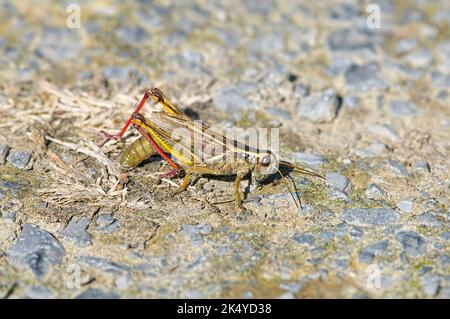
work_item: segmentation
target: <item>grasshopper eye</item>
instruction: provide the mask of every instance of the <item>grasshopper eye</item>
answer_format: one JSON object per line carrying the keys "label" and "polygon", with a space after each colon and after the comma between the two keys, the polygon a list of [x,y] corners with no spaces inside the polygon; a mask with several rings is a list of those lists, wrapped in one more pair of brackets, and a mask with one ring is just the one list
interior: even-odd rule
{"label": "grasshopper eye", "polygon": [[262,164],[260,165],[267,166],[271,163],[271,157],[272,156],[268,155],[264,157],[263,157],[260,162]]}

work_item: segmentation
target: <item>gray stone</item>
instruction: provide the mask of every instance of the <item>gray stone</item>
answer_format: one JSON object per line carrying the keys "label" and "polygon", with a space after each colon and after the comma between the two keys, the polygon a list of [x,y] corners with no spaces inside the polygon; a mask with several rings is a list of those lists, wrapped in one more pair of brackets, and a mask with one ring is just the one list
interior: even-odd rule
{"label": "gray stone", "polygon": [[374,135],[379,137],[386,138],[392,141],[396,141],[400,138],[398,134],[394,129],[387,125],[370,125],[368,131]]}
{"label": "gray stone", "polygon": [[381,36],[374,33],[369,32],[352,28],[333,32],[328,36],[327,41],[328,48],[332,51],[356,51],[367,50],[373,52],[375,51],[376,46],[382,44],[383,40]]}
{"label": "gray stone", "polygon": [[367,263],[371,263],[374,257],[377,256],[384,256],[386,253],[388,244],[388,240],[383,240],[369,245],[362,249],[360,253],[360,261]]}
{"label": "gray stone", "polygon": [[368,63],[370,64],[358,65],[354,64],[347,69],[345,73],[345,79],[347,87],[352,91],[357,92],[364,92],[374,90],[383,90],[387,88],[387,84],[380,71],[378,64],[374,63]]}
{"label": "gray stone", "polygon": [[427,274],[421,277],[421,285],[423,293],[428,297],[432,297],[436,295],[438,292],[440,285],[440,277],[434,274],[428,273]]}
{"label": "gray stone", "polygon": [[150,35],[142,28],[138,26],[124,26],[115,31],[119,39],[127,44],[137,46],[141,45],[150,39]]}
{"label": "gray stone", "polygon": [[394,116],[401,117],[409,117],[414,116],[418,114],[418,110],[416,105],[411,102],[406,101],[402,100],[393,100],[389,105],[389,110]]}
{"label": "gray stone", "polygon": [[31,162],[32,153],[27,151],[17,151],[15,152],[11,151],[7,157],[7,161],[14,166],[18,168],[23,169],[29,168],[30,160]]}
{"label": "gray stone", "polygon": [[247,98],[246,94],[256,89],[255,85],[251,83],[242,83],[235,86],[229,87],[222,90],[219,90],[213,93],[213,101],[215,106],[224,111],[231,113],[237,112],[254,107],[254,103]]}
{"label": "gray stone", "polygon": [[75,299],[119,299],[120,295],[115,292],[111,291],[106,291],[101,289],[95,288],[88,288],[83,292],[76,296]]}
{"label": "gray stone", "polygon": [[382,143],[378,142],[374,142],[369,146],[365,148],[361,149],[357,149],[353,151],[354,154],[362,158],[369,158],[374,157],[381,154],[386,151],[386,145]]}
{"label": "gray stone", "polygon": [[361,105],[361,101],[359,97],[357,96],[345,96],[343,100],[343,106],[351,109],[355,109],[359,107]]}
{"label": "gray stone", "polygon": [[51,264],[60,264],[65,253],[63,246],[59,243],[55,237],[37,225],[31,224],[23,224],[21,232],[17,241],[8,249],[7,253],[10,263],[14,265],[23,265],[28,266],[35,275],[39,278],[43,278],[47,273]]}
{"label": "gray stone", "polygon": [[365,192],[365,196],[370,199],[379,200],[385,199],[387,197],[387,193],[380,187],[377,185],[372,183],[366,188]]}
{"label": "gray stone", "polygon": [[316,123],[322,123],[329,122],[333,121],[336,117],[338,113],[341,102],[341,99],[338,95],[334,90],[325,90],[327,91],[317,93],[309,96],[303,99],[300,103],[298,109],[299,116],[302,118],[305,118]]}
{"label": "gray stone", "polygon": [[86,264],[91,267],[96,268],[105,272],[110,273],[117,274],[121,274],[130,270],[129,266],[123,264],[117,263],[108,259],[101,258],[97,257],[87,256],[81,256],[77,258],[78,261]]}
{"label": "gray stone", "polygon": [[349,209],[344,209],[341,216],[342,220],[348,224],[356,226],[385,226],[395,224],[400,218],[399,214],[395,211],[389,208],[347,208]]}
{"label": "gray stone", "polygon": [[273,107],[269,107],[265,109],[268,113],[278,118],[285,119],[291,119],[292,114],[288,111],[283,109]]}
{"label": "gray stone", "polygon": [[404,199],[397,203],[397,207],[402,211],[406,213],[408,213],[412,212],[413,209],[414,203],[412,199]]}
{"label": "gray stone", "polygon": [[261,53],[272,54],[275,52],[280,52],[284,50],[284,46],[283,35],[278,33],[272,33],[263,33],[256,36],[255,40],[251,43],[251,48],[255,53],[259,54]]}
{"label": "gray stone", "polygon": [[16,198],[19,192],[19,183],[12,181],[4,180],[0,180],[0,188],[10,192]]}
{"label": "gray stone", "polygon": [[431,170],[430,166],[428,162],[424,160],[418,160],[415,164],[415,171],[422,172],[428,172],[428,174]]}
{"label": "gray stone", "polygon": [[328,243],[332,241],[334,239],[334,235],[333,232],[327,231],[322,231],[319,235],[319,240],[324,243]]}
{"label": "gray stone", "polygon": [[342,191],[350,191],[351,189],[351,185],[348,178],[347,177],[337,173],[327,173],[326,176],[326,182],[328,186],[335,188]]}
{"label": "gray stone", "polygon": [[119,221],[111,215],[109,214],[103,214],[98,216],[97,221],[97,225],[96,230],[103,233],[111,233],[120,229],[121,225]]}
{"label": "gray stone", "polygon": [[130,81],[131,77],[141,77],[141,76],[137,70],[133,68],[125,66],[107,66],[102,69],[102,76],[110,82],[116,82],[121,84],[125,84]]}
{"label": "gray stone", "polygon": [[82,49],[79,33],[79,29],[61,28],[54,28],[46,27],[43,32],[37,48],[37,54],[55,62],[61,62],[67,60],[74,59],[80,56],[80,53]]}
{"label": "gray stone", "polygon": [[417,220],[420,225],[424,225],[430,227],[440,227],[443,225],[442,224],[438,219],[435,212],[425,212],[419,215],[418,214]]}
{"label": "gray stone", "polygon": [[310,234],[297,233],[293,236],[293,240],[301,244],[305,244],[309,246],[315,245],[314,244],[316,240],[314,236]]}
{"label": "gray stone", "polygon": [[9,145],[5,144],[0,144],[0,164],[5,164],[7,156],[8,156],[10,149]]}
{"label": "gray stone", "polygon": [[416,68],[425,68],[430,67],[433,63],[433,57],[430,51],[426,49],[421,49],[423,50],[414,51],[408,54],[404,57],[404,60],[413,67]]}
{"label": "gray stone", "polygon": [[327,158],[321,155],[317,154],[305,153],[302,152],[292,153],[291,157],[294,162],[302,162],[309,166],[314,167],[318,167],[328,162]]}
{"label": "gray stone", "polygon": [[182,230],[181,232],[185,235],[186,235],[190,236],[202,234],[200,235],[206,235],[210,233],[212,229],[212,226],[209,224],[201,224],[195,225],[183,224],[182,226]]}
{"label": "gray stone", "polygon": [[388,160],[388,165],[394,173],[398,176],[402,177],[406,177],[410,176],[405,166],[399,162],[395,160],[391,159]]}
{"label": "gray stone", "polygon": [[339,200],[347,203],[351,202],[351,199],[346,192],[342,191],[338,189],[332,189],[328,192],[328,196],[333,200]]}
{"label": "gray stone", "polygon": [[64,229],[61,232],[61,234],[64,238],[81,247],[85,247],[92,244],[91,239],[92,239],[91,235],[86,231],[90,223],[89,217],[84,216],[79,219],[75,217],[71,219]]}
{"label": "gray stone", "polygon": [[339,20],[345,20],[347,21],[354,17],[358,15],[358,10],[356,6],[352,4],[346,3],[337,3],[331,7],[330,12],[329,14],[332,19]]}
{"label": "gray stone", "polygon": [[24,290],[22,299],[23,298],[28,299],[53,299],[54,297],[54,293],[48,288],[44,286],[27,286]]}
{"label": "gray stone", "polygon": [[425,239],[414,231],[402,231],[396,234],[396,240],[400,242],[404,248],[404,252],[409,256],[416,257],[426,252],[426,243]]}

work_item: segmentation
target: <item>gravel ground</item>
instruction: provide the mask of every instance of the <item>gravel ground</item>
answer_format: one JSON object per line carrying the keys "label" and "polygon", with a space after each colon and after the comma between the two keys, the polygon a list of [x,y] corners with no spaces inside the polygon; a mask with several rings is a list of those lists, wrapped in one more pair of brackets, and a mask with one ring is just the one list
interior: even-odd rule
{"label": "gravel ground", "polygon": [[[450,298],[449,214],[450,210],[450,34],[450,7],[448,1],[225,1],[95,1],[45,1],[38,5],[33,2],[0,0],[0,279],[0,298],[205,298],[224,297],[247,298],[309,298],[313,297],[376,298]],[[101,146],[102,131],[117,132],[146,89],[157,86],[189,115],[217,127],[279,127],[281,156],[325,175],[325,181],[292,175],[304,205],[299,210],[282,183],[275,181],[247,194],[243,210],[238,210],[233,202],[217,203],[234,197],[231,180],[201,178],[182,194],[174,195],[182,178],[156,180],[157,173],[170,171],[168,165],[155,158],[131,171],[126,188],[116,191],[119,176],[118,155],[138,134],[131,129],[123,141],[111,141]],[[373,2],[380,8],[380,24],[374,26],[366,8]],[[77,9],[82,16],[77,26]]]}

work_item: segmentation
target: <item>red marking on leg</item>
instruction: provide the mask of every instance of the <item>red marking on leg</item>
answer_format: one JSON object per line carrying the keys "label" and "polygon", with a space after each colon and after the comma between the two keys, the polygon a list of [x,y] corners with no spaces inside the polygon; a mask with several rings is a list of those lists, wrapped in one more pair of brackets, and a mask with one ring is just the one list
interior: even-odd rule
{"label": "red marking on leg", "polygon": [[[138,105],[133,113],[134,114],[139,112],[145,104],[149,97],[149,91],[146,91],[146,92]],[[121,130],[118,136],[119,136],[119,138],[123,137],[124,134],[130,125],[131,124],[132,116],[134,115],[131,115]]]}
{"label": "red marking on leg", "polygon": [[180,167],[168,157],[162,149],[157,144],[147,132],[141,127],[137,125],[133,124],[136,129],[143,135],[156,151],[162,156],[165,161],[171,165],[174,169],[179,170],[180,170]]}

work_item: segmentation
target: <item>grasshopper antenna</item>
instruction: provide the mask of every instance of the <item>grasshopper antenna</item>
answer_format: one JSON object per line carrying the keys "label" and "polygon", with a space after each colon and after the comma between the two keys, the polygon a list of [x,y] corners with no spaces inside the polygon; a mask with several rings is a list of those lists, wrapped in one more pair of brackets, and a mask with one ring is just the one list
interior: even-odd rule
{"label": "grasshopper antenna", "polygon": [[311,176],[316,177],[323,179],[325,179],[324,176],[321,175],[313,171],[303,168],[297,166],[292,164],[292,163],[285,161],[280,161],[279,164],[287,167],[291,169],[292,169],[293,172],[295,172]]}
{"label": "grasshopper antenna", "polygon": [[282,180],[283,180],[287,183],[285,184],[288,190],[291,195],[292,199],[293,199],[295,204],[297,207],[302,209],[301,199],[300,199],[298,194],[296,191],[297,198],[300,204],[300,208],[299,205],[298,206],[297,202],[294,197],[293,193],[290,188],[289,185],[285,179],[282,179],[285,177],[278,168],[275,167],[275,168],[280,175]]}

